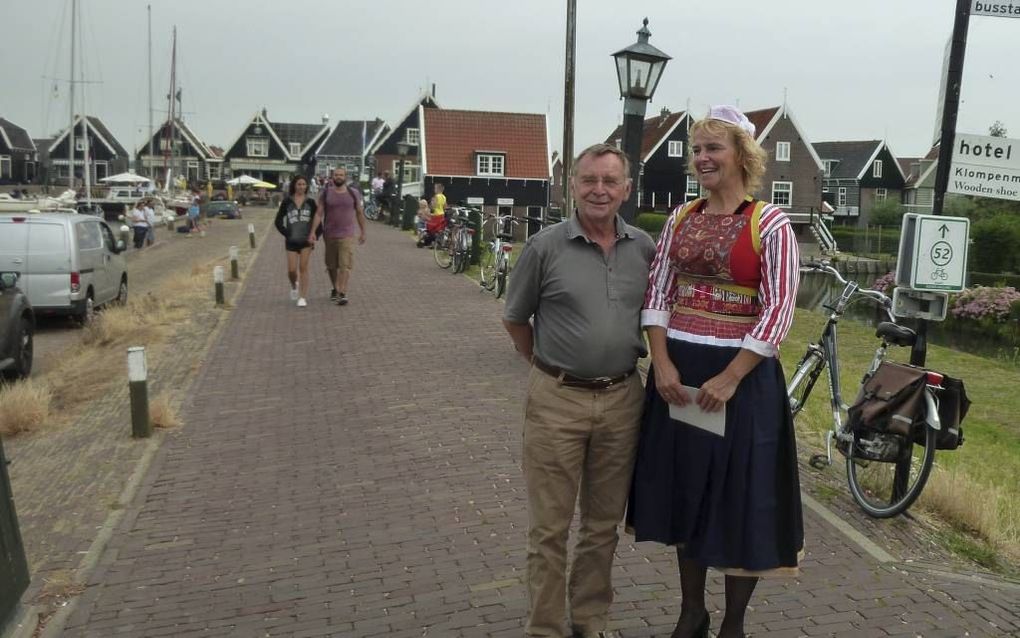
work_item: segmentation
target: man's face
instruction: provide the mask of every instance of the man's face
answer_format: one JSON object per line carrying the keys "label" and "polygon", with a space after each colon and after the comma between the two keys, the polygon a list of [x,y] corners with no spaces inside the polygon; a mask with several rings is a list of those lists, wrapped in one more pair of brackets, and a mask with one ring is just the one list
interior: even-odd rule
{"label": "man's face", "polygon": [[346,182],[346,169],[338,168],[333,171],[333,179],[334,185],[339,187],[344,185]]}
{"label": "man's face", "polygon": [[587,155],[578,162],[576,174],[571,181],[571,190],[579,215],[593,222],[603,221],[615,217],[623,202],[628,198],[631,188],[628,176],[625,175],[622,161],[610,152],[599,156]]}

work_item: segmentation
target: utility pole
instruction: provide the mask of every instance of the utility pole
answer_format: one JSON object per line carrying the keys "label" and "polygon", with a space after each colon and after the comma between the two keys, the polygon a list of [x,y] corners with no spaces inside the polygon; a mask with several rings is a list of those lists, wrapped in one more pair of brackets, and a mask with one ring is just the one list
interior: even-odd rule
{"label": "utility pole", "polygon": [[573,153],[574,102],[576,35],[576,0],[567,0],[566,43],[563,133],[562,163],[563,169],[562,175],[563,181],[563,209],[560,216],[565,218],[573,213],[572,195],[570,189],[570,178],[572,169]]}
{"label": "utility pole", "polygon": [[148,19],[148,125],[148,145],[149,167],[147,176],[151,179],[154,177],[154,156],[153,139],[154,135],[153,124],[153,97],[152,74],[152,48],[151,25],[151,5],[147,5]]}

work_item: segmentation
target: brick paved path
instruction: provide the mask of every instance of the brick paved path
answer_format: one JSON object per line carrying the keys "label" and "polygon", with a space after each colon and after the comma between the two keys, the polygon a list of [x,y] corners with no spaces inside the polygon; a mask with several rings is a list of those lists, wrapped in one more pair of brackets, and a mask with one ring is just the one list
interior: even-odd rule
{"label": "brick paved path", "polygon": [[[526,514],[519,460],[520,405],[527,366],[515,358],[499,322],[501,305],[462,278],[436,269],[428,252],[415,249],[405,234],[372,223],[370,243],[359,252],[348,307],[327,305],[319,251],[314,256],[313,298],[308,309],[296,309],[287,299],[282,250],[263,249],[235,312],[211,352],[183,415],[188,424],[166,443],[67,624],[65,636],[520,636],[525,603],[521,582]],[[748,619],[755,635],[932,636],[1001,636],[1018,632],[1017,591],[895,564],[880,564],[812,513],[806,513],[807,554],[801,579],[762,583]],[[619,549],[613,621],[624,637],[668,635],[679,609],[675,561],[669,551],[652,544],[633,545],[625,535]],[[721,603],[721,579],[710,580],[713,609]]]}

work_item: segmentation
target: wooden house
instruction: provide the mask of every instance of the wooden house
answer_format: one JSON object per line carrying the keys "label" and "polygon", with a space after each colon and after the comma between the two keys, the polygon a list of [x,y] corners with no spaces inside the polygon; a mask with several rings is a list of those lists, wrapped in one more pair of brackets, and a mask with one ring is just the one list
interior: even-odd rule
{"label": "wooden house", "polygon": [[[130,154],[120,143],[98,117],[90,116],[86,118],[79,116],[74,119],[74,157],[73,174],[80,184],[84,176],[84,172],[86,141],[84,135],[88,135],[87,148],[88,148],[91,183],[95,184],[102,178],[127,171],[130,163]],[[57,183],[68,180],[70,168],[70,132],[73,127],[67,127],[53,139],[46,151],[45,179],[49,183]]]}
{"label": "wooden house", "polygon": [[387,172],[396,179],[400,158],[397,144],[402,141],[411,145],[404,162],[403,192],[406,194],[419,195],[423,194],[421,163],[421,116],[423,112],[441,108],[432,94],[423,94],[414,105],[383,137],[372,152],[376,172]]}
{"label": "wooden house", "polygon": [[174,118],[173,127],[168,119],[154,132],[151,142],[152,153],[150,155],[150,139],[143,142],[136,151],[135,158],[137,172],[157,180],[165,179],[167,168],[173,177],[183,175],[192,184],[207,180],[214,181],[222,178],[223,157],[216,155],[210,147],[180,118]]}
{"label": "wooden house", "polygon": [[321,124],[270,122],[265,108],[251,116],[240,133],[228,147],[224,155],[225,169],[224,179],[244,174],[273,183],[281,183],[289,176],[298,173],[310,176],[315,172],[315,152],[329,134],[328,117],[323,116]]}
{"label": "wooden house", "polygon": [[880,140],[844,141],[822,142],[814,144],[815,150],[822,159],[824,169],[823,186],[835,209],[834,217],[846,224],[867,225],[869,221],[869,214],[876,203],[888,199],[901,202],[906,179],[897,159],[884,141]]}
{"label": "wooden house", "polygon": [[[657,116],[644,119],[641,153],[641,167],[637,195],[638,210],[655,210],[668,211],[678,204],[698,197],[698,183],[687,171],[687,156],[688,133],[692,120],[686,112],[671,113],[668,108],[663,108]],[[622,148],[623,126],[619,125],[606,139],[605,143]]]}
{"label": "wooden house", "polygon": [[0,118],[0,184],[26,184],[36,182],[38,156],[37,149],[32,139],[26,130],[4,118]]}
{"label": "wooden house", "polygon": [[388,134],[390,127],[382,120],[377,118],[373,120],[344,120],[337,123],[328,137],[324,139],[316,151],[316,172],[320,175],[329,175],[334,168],[343,167],[347,169],[349,179],[356,182],[367,181],[372,178],[373,158],[372,153]]}

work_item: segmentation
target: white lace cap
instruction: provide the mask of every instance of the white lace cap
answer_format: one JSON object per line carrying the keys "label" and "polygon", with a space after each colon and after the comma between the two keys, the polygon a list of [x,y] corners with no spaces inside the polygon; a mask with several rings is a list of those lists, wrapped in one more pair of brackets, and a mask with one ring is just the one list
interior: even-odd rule
{"label": "white lace cap", "polygon": [[744,114],[736,107],[729,105],[717,105],[710,107],[707,118],[723,121],[737,126],[743,129],[754,139],[756,128]]}

